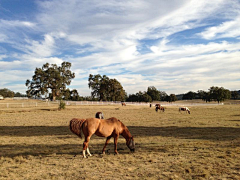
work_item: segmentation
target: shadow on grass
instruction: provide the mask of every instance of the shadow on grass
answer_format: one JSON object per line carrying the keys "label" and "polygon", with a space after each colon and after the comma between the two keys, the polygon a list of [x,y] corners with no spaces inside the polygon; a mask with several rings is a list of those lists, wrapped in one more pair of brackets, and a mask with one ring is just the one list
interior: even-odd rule
{"label": "shadow on grass", "polygon": [[[68,126],[0,126],[0,136],[25,137],[29,137],[36,136],[36,138],[40,136],[56,136],[57,138],[66,139],[66,144],[44,144],[44,142],[41,144],[14,144],[2,145],[0,142],[0,156],[11,157],[22,155],[23,156],[31,155],[34,156],[46,156],[54,154],[81,155],[82,149],[82,145],[83,139],[78,141],[80,143],[72,144],[67,144],[69,138],[79,138],[71,133]],[[142,137],[153,137],[157,136],[162,137],[172,137],[178,139],[195,139],[215,141],[217,142],[222,141],[230,141],[235,140],[240,138],[240,128],[224,127],[179,127],[175,126],[163,127],[130,126],[128,126],[130,131],[135,138]],[[144,149],[144,151],[165,151],[164,148],[157,145],[152,149],[148,149],[152,146],[146,146],[146,143],[143,144],[136,142],[137,149]],[[93,144],[92,145],[90,140],[90,149],[93,154],[100,154],[104,145],[103,141]],[[127,154],[130,152],[125,143],[119,143],[118,144],[119,154]],[[109,153],[113,154],[113,138],[107,147],[107,149],[110,149]],[[92,139],[99,138],[101,137],[93,136]]]}
{"label": "shadow on grass", "polygon": [[[6,157],[27,156],[46,156],[65,155],[63,154],[69,155],[73,157],[78,156],[82,156],[82,144],[83,140],[77,144],[60,144],[56,145],[50,144],[38,144],[26,145],[18,144],[4,145],[0,145],[0,156]],[[91,140],[90,143],[89,148],[92,155],[101,155],[102,150],[104,145],[104,143],[95,144],[91,144]],[[130,152],[125,143],[118,143],[118,152],[121,154],[129,154]],[[114,154],[114,146],[113,142],[110,142],[107,147],[106,150],[106,154]]]}
{"label": "shadow on grass", "polygon": [[[175,126],[161,127],[157,127],[135,126],[127,126],[133,136],[138,137],[156,136],[169,137],[188,139],[193,139],[216,140],[232,140],[240,137],[240,128],[226,127],[179,127]],[[45,136],[67,136],[66,138],[71,138],[67,135],[73,135],[68,126],[0,126],[0,136],[14,136],[18,137]],[[59,138],[65,138],[61,137]]]}

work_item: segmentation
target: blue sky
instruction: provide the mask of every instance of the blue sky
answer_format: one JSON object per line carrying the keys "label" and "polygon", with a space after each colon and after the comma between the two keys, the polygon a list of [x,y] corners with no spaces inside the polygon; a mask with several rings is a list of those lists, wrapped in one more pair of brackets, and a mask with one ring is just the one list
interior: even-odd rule
{"label": "blue sky", "polygon": [[111,78],[116,78],[129,95],[141,91],[146,91],[148,86],[155,86],[158,90],[176,94],[185,93],[189,91],[207,90],[212,86],[221,86],[231,90],[240,90],[240,0],[170,0],[117,0],[100,1],[96,0],[89,1],[71,0],[0,0],[0,88],[7,88],[16,92],[24,93],[27,89],[25,85],[26,80],[32,77],[36,67],[40,67],[47,62],[60,65],[64,60],[72,63],[72,70],[77,75],[68,88],[77,89],[81,96],[89,96],[91,91],[88,87],[88,80],[89,74],[97,74],[106,75]]}

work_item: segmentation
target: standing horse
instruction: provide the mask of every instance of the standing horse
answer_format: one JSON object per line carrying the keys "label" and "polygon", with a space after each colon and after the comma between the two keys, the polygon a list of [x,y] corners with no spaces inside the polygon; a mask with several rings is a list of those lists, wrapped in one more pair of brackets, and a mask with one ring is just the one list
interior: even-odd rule
{"label": "standing horse", "polygon": [[95,114],[95,118],[102,119],[104,119],[103,113],[102,112],[98,112]]}
{"label": "standing horse", "polygon": [[180,107],[179,110],[179,112],[183,111],[187,111],[185,112],[190,114],[190,110],[186,107]]}
{"label": "standing horse", "polygon": [[126,106],[126,103],[122,102],[122,106]]}
{"label": "standing horse", "polygon": [[135,150],[135,144],[133,138],[133,137],[128,129],[121,121],[114,117],[105,120],[103,119],[90,118],[86,119],[77,119],[75,118],[70,121],[70,130],[75,134],[81,138],[82,138],[81,134],[83,133],[85,137],[85,139],[83,145],[83,150],[82,154],[85,159],[86,157],[85,151],[87,150],[88,156],[92,156],[90,152],[88,147],[91,136],[94,134],[101,137],[106,137],[106,141],[102,151],[103,154],[105,154],[105,150],[107,145],[112,137],[114,138],[114,150],[116,154],[118,154],[117,149],[117,144],[119,136],[120,135],[122,135],[126,140],[126,144],[131,151],[134,152]]}
{"label": "standing horse", "polygon": [[161,109],[163,113],[165,111],[165,107],[161,106],[156,106],[155,110],[156,110],[157,113],[159,109],[161,112]]}

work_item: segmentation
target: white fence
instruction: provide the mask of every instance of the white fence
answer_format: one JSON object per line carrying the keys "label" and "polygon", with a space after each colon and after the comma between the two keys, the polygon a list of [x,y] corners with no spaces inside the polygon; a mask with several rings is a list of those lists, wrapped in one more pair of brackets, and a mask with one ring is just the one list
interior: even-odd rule
{"label": "white fence", "polygon": [[[122,102],[118,101],[63,101],[67,104],[65,105],[121,105]],[[148,105],[151,103],[137,102],[125,102],[125,104],[130,105]]]}
{"label": "white fence", "polygon": [[[13,103],[0,103],[0,108],[20,108],[39,107],[53,106],[57,106],[59,105],[59,101],[37,101],[35,102],[31,102]],[[102,102],[96,101],[63,101],[65,102],[67,106],[89,105],[121,105],[121,102],[119,101],[100,101]],[[171,103],[165,102],[161,102],[159,103],[163,106],[206,106],[219,105],[223,105],[223,103],[192,103],[188,102],[184,103],[183,102],[179,103]],[[135,102],[134,102],[125,102],[127,106],[128,105],[136,105],[149,106],[151,103],[153,107],[156,103]]]}
{"label": "white fence", "polygon": [[23,103],[0,103],[0,108],[22,108],[37,107],[41,107],[52,106],[56,105],[55,106],[59,104],[58,102],[25,102]]}

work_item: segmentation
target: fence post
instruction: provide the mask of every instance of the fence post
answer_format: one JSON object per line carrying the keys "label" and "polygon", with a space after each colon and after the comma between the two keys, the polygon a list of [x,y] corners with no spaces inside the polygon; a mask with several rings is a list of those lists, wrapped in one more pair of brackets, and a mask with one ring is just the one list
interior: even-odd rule
{"label": "fence post", "polygon": [[24,107],[24,103],[22,103],[22,107]]}

